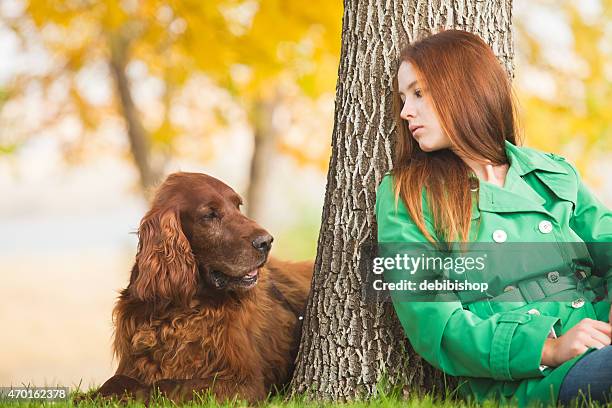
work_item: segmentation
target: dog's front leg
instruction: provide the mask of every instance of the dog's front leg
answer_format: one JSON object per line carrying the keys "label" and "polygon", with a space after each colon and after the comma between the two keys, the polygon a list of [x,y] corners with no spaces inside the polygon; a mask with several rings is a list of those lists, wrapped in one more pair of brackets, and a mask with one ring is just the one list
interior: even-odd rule
{"label": "dog's front leg", "polygon": [[181,380],[163,379],[152,385],[152,392],[158,392],[176,403],[179,403],[193,400],[196,392],[203,397],[210,391],[218,402],[236,399],[245,400],[252,404],[255,404],[262,401],[268,396],[262,380],[242,381],[197,379]]}
{"label": "dog's front leg", "polygon": [[128,376],[122,375],[115,375],[107,380],[101,387],[92,394],[87,396],[87,398],[95,399],[98,398],[115,398],[120,401],[125,402],[131,399],[142,401],[147,405],[150,397],[150,386],[143,384],[137,380]]}

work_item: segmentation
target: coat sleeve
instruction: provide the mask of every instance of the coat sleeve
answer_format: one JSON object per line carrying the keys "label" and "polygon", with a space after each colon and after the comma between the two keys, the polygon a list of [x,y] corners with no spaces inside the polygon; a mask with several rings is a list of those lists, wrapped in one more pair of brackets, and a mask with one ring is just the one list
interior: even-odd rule
{"label": "coat sleeve", "polygon": [[[542,376],[540,365],[542,351],[545,340],[551,328],[559,318],[554,317],[515,312],[498,313],[484,319],[464,308],[458,299],[447,301],[406,301],[392,291],[391,294],[395,310],[407,336],[416,352],[431,364],[450,375],[458,376],[479,377],[507,380]],[[396,243],[426,242],[425,238],[408,214],[404,205],[400,201],[396,209],[391,176],[385,176],[377,191],[376,210],[379,244]],[[426,224],[429,228],[432,225],[426,214]]]}
{"label": "coat sleeve", "polygon": [[582,181],[575,167],[567,162],[565,162],[576,177],[577,187],[577,195],[575,207],[570,222],[570,226],[581,238],[586,243],[594,263],[593,275],[602,279],[602,283],[607,294],[607,301],[612,300],[612,211],[603,204],[597,198]]}

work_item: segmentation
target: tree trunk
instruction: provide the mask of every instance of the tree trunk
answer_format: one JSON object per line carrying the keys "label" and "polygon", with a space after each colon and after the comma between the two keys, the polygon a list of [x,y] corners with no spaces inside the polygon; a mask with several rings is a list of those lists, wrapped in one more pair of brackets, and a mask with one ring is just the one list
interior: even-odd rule
{"label": "tree trunk", "polygon": [[[395,128],[392,110],[392,81],[397,69],[397,59],[402,46],[426,32],[435,32],[442,28],[464,29],[478,34],[489,43],[507,71],[512,76],[511,0],[431,0],[427,1],[389,0],[344,0],[342,47],[336,95],[335,123],[332,139],[332,156],[330,162],[312,288],[304,323],[297,364],[291,386],[293,394],[304,393],[307,397],[322,400],[347,400],[374,395],[380,391],[400,386],[407,394],[412,388],[427,391],[444,390],[444,377],[415,354],[408,342],[390,303],[363,298],[362,288],[367,284],[359,270],[369,269],[367,248],[375,245],[376,229],[374,213],[375,190],[383,175],[390,169]],[[386,385],[377,387],[384,377]]]}
{"label": "tree trunk", "polygon": [[140,177],[140,184],[144,193],[147,197],[152,193],[151,189],[159,182],[160,172],[152,167],[150,159],[150,151],[149,136],[143,126],[137,109],[133,101],[129,83],[125,70],[127,63],[127,42],[121,35],[112,35],[110,39],[110,49],[111,53],[109,62],[114,81],[119,98],[123,115],[126,125],[130,148],[131,153],[138,170]]}
{"label": "tree trunk", "polygon": [[278,132],[273,123],[274,110],[277,105],[279,99],[276,92],[274,96],[266,98],[262,97],[254,101],[251,111],[251,120],[254,130],[254,143],[251,161],[249,179],[246,196],[246,212],[249,217],[256,220],[262,220],[262,208],[270,162],[276,154],[276,144]]}

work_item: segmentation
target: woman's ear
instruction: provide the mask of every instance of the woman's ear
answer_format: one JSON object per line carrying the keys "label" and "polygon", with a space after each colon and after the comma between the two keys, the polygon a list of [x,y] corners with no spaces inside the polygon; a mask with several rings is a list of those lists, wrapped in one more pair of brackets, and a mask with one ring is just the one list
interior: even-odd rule
{"label": "woman's ear", "polygon": [[138,233],[139,237],[138,252],[136,256],[138,274],[132,286],[132,290],[136,297],[144,301],[152,301],[157,299],[172,300],[185,304],[190,300],[197,290],[197,268],[190,244],[182,230],[179,211],[175,207],[161,210],[155,209],[148,212],[142,219]]}

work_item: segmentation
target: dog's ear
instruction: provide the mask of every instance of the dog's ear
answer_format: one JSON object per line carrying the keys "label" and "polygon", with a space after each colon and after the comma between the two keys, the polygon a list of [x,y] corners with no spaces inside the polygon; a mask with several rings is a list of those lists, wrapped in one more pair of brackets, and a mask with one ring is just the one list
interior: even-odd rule
{"label": "dog's ear", "polygon": [[147,213],[141,222],[138,233],[139,237],[138,252],[136,256],[138,275],[131,286],[136,297],[145,301],[152,301],[156,299],[173,300],[186,305],[197,290],[197,268],[190,244],[182,230],[179,211],[175,208],[168,208],[163,210],[153,209]]}

